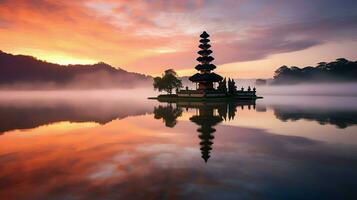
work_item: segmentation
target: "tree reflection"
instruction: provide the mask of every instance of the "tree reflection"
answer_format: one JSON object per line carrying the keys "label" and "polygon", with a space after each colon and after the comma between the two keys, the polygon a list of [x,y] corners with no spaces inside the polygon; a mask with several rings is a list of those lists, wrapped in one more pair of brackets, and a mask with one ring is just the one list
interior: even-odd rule
{"label": "tree reflection", "polygon": [[174,108],[171,103],[167,106],[159,106],[154,108],[154,118],[157,119],[162,119],[164,122],[166,127],[168,127],[173,128],[177,123],[177,118],[181,116],[182,114],[182,109],[177,107]]}
{"label": "tree reflection", "polygon": [[280,120],[285,122],[289,120],[294,121],[302,119],[318,122],[320,125],[324,125],[329,124],[334,125],[338,128],[343,129],[353,125],[357,125],[357,114],[356,110],[340,110],[334,109],[328,110],[315,108],[307,109],[302,107],[292,106],[273,106],[275,117]]}

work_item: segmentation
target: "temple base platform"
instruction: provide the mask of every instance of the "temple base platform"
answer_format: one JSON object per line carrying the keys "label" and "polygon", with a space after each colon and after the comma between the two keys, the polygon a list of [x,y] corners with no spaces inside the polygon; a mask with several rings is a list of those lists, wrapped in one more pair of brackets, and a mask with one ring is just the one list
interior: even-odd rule
{"label": "temple base platform", "polygon": [[178,101],[234,101],[249,100],[253,100],[262,98],[264,97],[257,96],[255,91],[238,91],[234,94],[231,94],[218,91],[214,90],[209,91],[189,90],[184,90],[180,91],[176,94],[160,95],[156,97],[151,97],[148,99],[156,99],[160,101],[173,101],[171,102]]}

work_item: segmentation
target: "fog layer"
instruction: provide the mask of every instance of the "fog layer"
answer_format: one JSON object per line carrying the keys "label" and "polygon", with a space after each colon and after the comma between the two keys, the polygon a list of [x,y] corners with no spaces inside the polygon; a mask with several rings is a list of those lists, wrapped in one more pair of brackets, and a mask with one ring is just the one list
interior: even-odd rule
{"label": "fog layer", "polygon": [[315,96],[316,95],[320,95],[325,96],[323,95],[342,96],[357,96],[357,83],[336,83],[332,84],[327,83],[323,84],[308,84],[290,85],[286,85],[274,86],[270,85],[262,86],[256,86],[257,88],[257,93],[261,95],[311,95]]}

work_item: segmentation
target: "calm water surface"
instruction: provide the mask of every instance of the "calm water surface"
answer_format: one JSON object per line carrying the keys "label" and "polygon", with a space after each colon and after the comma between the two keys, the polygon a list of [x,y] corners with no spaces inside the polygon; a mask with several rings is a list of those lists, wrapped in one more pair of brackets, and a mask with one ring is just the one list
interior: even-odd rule
{"label": "calm water surface", "polygon": [[88,97],[62,98],[30,98],[16,97],[0,98],[0,199],[252,199],[357,199],[357,97],[348,97],[268,96],[255,102],[223,103],[198,103],[182,102],[178,104],[161,103],[141,97],[133,98],[119,97],[103,98],[94,96]]}

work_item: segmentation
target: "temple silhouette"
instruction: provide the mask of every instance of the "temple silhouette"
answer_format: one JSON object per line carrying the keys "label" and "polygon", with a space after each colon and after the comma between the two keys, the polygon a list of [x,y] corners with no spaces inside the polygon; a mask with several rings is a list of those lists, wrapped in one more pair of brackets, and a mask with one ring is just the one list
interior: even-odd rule
{"label": "temple silhouette", "polygon": [[197,52],[200,56],[196,59],[200,64],[199,64],[194,68],[200,72],[193,75],[193,76],[189,77],[189,80],[197,84],[198,84],[198,89],[196,85],[197,90],[201,92],[214,90],[213,84],[222,81],[223,79],[221,76],[213,72],[212,72],[216,67],[215,65],[210,63],[215,59],[209,54],[212,54],[212,50],[210,50],[211,45],[209,44],[210,40],[208,39],[209,35],[205,32],[203,32],[200,36],[202,39],[198,42],[202,43],[199,46],[200,50]]}
{"label": "temple silhouette", "polygon": [[225,102],[194,102],[182,101],[175,103],[170,103],[166,106],[160,106],[154,108],[154,119],[162,119],[166,126],[172,128],[176,125],[178,117],[182,115],[183,110],[195,109],[195,114],[188,119],[195,124],[200,128],[197,129],[201,154],[202,159],[207,163],[211,155],[211,151],[213,150],[214,138],[215,138],[214,134],[216,131],[215,126],[224,121],[231,120],[235,119],[236,113],[238,108],[243,109],[246,107],[249,109],[255,109],[255,100],[249,100],[245,101]]}
{"label": "temple silhouette", "polygon": [[209,40],[210,35],[205,31],[200,35],[199,45],[199,49],[198,53],[199,57],[196,59],[199,63],[195,68],[198,72],[188,78],[191,82],[195,83],[196,87],[195,89],[190,89],[187,87],[184,89],[177,90],[175,94],[163,95],[159,95],[157,99],[166,101],[173,100],[204,100],[213,99],[217,100],[228,99],[232,100],[249,99],[254,99],[261,98],[256,95],[256,89],[249,86],[246,90],[242,87],[239,91],[233,78],[224,78],[218,74],[213,72],[217,67],[211,63],[215,59],[210,55],[214,52],[211,50],[210,39]]}

